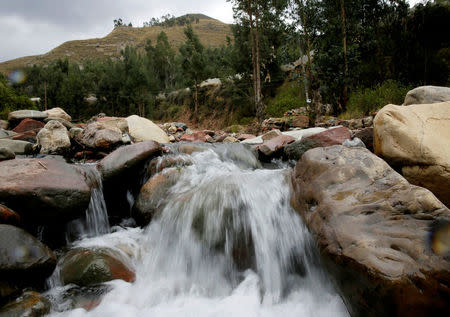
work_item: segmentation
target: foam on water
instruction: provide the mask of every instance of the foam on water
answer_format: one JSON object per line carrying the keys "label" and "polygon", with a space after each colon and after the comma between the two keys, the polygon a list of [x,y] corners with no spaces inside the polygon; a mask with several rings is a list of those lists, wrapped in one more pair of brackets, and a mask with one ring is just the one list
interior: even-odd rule
{"label": "foam on water", "polygon": [[[55,316],[215,316],[348,316],[347,310],[320,267],[312,239],[298,215],[290,206],[289,170],[285,168],[271,170],[261,169],[252,152],[241,145],[230,147],[222,146],[209,148],[192,155],[193,164],[180,169],[179,179],[163,200],[165,206],[145,229],[118,229],[112,233],[78,241],[75,246],[92,247],[109,247],[120,250],[128,257],[128,264],[136,270],[136,282],[113,281],[108,283],[113,289],[102,298],[101,303],[89,312],[81,308],[68,311],[54,312]],[[49,294],[54,299],[63,288],[55,285]]]}

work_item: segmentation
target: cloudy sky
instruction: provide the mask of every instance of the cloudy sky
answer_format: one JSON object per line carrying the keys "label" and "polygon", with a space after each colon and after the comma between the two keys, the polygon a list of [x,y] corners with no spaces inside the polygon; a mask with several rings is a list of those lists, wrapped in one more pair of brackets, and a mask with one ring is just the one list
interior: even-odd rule
{"label": "cloudy sky", "polygon": [[[168,13],[178,16],[188,13],[202,13],[227,23],[233,22],[231,4],[225,0],[91,0],[0,0],[0,62],[19,57],[46,53],[46,52],[68,40],[85,39],[97,37],[104,37],[113,29],[113,20],[120,17],[126,22],[131,22],[135,26],[142,26],[143,22],[148,20],[152,17],[158,17]],[[416,3],[420,0],[410,0],[409,3]]]}

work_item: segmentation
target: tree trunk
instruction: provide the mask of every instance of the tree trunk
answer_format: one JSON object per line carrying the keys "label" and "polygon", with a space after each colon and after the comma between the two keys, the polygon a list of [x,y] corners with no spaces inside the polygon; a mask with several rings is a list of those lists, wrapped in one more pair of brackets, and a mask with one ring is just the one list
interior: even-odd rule
{"label": "tree trunk", "polygon": [[347,41],[346,22],[345,5],[344,0],[340,0],[341,10],[341,20],[342,26],[343,46],[344,68],[344,88],[342,102],[342,106],[345,108],[346,103],[348,99],[348,84],[347,86],[348,70],[347,49]]}
{"label": "tree trunk", "polygon": [[256,54],[256,47],[254,30],[253,13],[252,7],[251,0],[247,0],[247,13],[249,17],[250,38],[252,54],[252,59],[253,79],[252,77],[253,85],[254,99],[255,111],[258,116],[258,109],[257,88],[257,82],[256,77],[257,79]]}
{"label": "tree trunk", "polygon": [[195,80],[194,89],[193,97],[194,101],[194,119],[197,123],[198,121],[198,90],[198,86],[196,81]]}
{"label": "tree trunk", "polygon": [[256,110],[257,118],[262,121],[264,114],[264,106],[262,98],[261,83],[260,59],[260,55],[259,34],[259,17],[258,6],[255,12],[255,36],[256,58],[256,89],[255,94]]}

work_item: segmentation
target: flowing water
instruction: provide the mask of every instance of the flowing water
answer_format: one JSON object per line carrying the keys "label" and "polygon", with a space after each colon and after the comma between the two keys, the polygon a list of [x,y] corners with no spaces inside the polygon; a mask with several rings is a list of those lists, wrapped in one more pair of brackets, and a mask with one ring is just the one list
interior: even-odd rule
{"label": "flowing water", "polygon": [[107,283],[111,289],[103,296],[99,305],[88,312],[82,308],[67,310],[71,301],[62,295],[72,286],[60,286],[53,275],[52,289],[47,293],[53,302],[53,316],[243,316],[348,316],[347,310],[320,267],[312,239],[300,218],[290,206],[289,169],[285,167],[270,169],[262,168],[251,151],[240,145],[223,145],[221,146],[200,148],[201,152],[194,152],[191,157],[180,153],[170,154],[181,162],[180,166],[167,168],[159,172],[177,176],[177,181],[159,201],[160,209],[147,228],[112,228],[112,233],[82,239],[74,243],[74,247],[109,247],[120,251],[126,258],[126,263],[136,271],[136,282],[130,283],[118,280]]}

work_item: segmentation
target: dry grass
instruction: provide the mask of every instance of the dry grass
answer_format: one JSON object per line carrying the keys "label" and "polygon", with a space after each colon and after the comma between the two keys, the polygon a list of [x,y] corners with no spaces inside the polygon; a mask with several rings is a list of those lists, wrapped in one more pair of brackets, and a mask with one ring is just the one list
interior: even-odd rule
{"label": "dry grass", "polygon": [[[55,60],[67,58],[72,62],[76,62],[80,64],[89,59],[97,59],[116,58],[120,57],[120,51],[128,45],[135,46],[139,49],[144,49],[147,40],[151,40],[155,44],[158,35],[162,30],[167,34],[170,44],[177,50],[185,40],[183,26],[165,27],[156,26],[152,27],[127,27],[125,26],[116,28],[104,38],[70,41],[66,42],[43,55],[24,57],[0,63],[0,72],[6,74],[15,69],[36,64],[42,65],[46,65]],[[231,26],[206,16],[200,16],[199,24],[192,24],[194,30],[198,35],[202,43],[207,47],[219,47],[226,44],[226,36],[232,37]]]}

